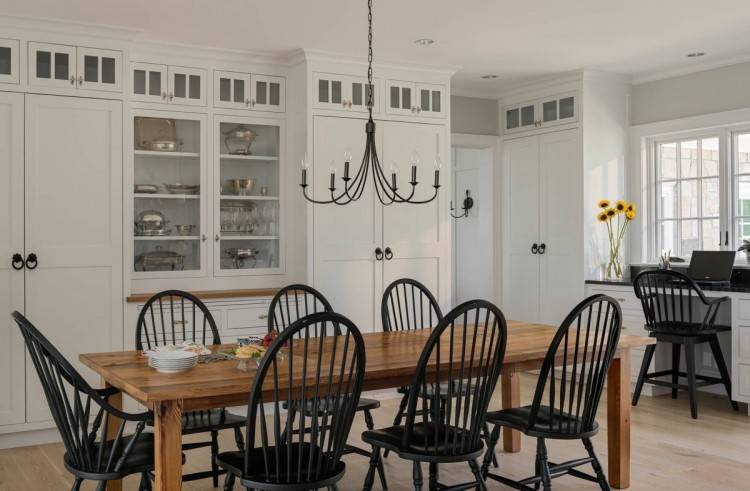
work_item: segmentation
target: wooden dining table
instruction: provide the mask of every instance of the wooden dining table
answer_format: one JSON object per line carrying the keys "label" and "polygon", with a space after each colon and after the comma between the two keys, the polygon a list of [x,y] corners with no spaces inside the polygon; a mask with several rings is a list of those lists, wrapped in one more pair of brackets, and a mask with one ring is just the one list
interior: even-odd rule
{"label": "wooden dining table", "polygon": [[[181,429],[183,412],[187,411],[246,405],[255,372],[255,366],[240,371],[236,359],[203,364],[182,373],[166,374],[151,369],[140,350],[105,353],[81,354],[79,360],[100,375],[104,384],[118,388],[121,392],[111,399],[112,404],[122,407],[122,394],[126,394],[153,411],[155,440],[155,476],[154,489],[158,491],[173,491],[182,489]],[[630,349],[656,343],[653,338],[621,335],[615,359],[608,372],[607,398],[608,479],[613,488],[628,489],[630,481]],[[366,371],[364,377],[364,391],[411,386],[417,362],[432,329],[413,331],[363,333],[366,350]],[[557,327],[508,320],[508,334],[506,351],[501,372],[501,404],[503,408],[520,407],[520,373],[539,369]],[[521,438],[519,432],[503,429],[503,448],[505,452],[520,452]],[[108,483],[108,489],[120,491],[120,481]],[[118,422],[110,420],[111,431],[115,432]]]}

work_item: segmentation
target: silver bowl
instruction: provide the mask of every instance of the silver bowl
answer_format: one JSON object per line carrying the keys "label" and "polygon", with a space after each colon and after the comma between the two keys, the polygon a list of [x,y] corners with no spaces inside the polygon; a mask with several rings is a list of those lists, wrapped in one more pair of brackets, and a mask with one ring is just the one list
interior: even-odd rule
{"label": "silver bowl", "polygon": [[233,179],[227,180],[229,187],[233,194],[241,196],[245,196],[249,195],[253,187],[254,183],[254,179],[250,178],[243,179]]}

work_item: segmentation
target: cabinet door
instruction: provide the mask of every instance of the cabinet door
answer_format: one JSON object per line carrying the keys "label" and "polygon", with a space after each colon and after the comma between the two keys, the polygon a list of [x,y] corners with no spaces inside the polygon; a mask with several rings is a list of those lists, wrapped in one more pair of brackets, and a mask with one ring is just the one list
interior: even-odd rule
{"label": "cabinet door", "polygon": [[[450,242],[450,220],[447,215],[450,178],[449,170],[444,167],[441,177],[443,185],[437,199],[421,205],[399,204],[383,207],[383,247],[391,249],[393,257],[383,261],[383,284],[387,285],[396,279],[406,277],[413,278],[423,283],[435,294],[444,309],[449,306]],[[444,126],[395,122],[382,122],[381,126],[383,135],[383,150],[381,161],[388,166],[395,161],[400,167],[400,179],[405,181],[410,174],[409,161],[416,152],[420,160],[417,169],[417,181],[422,182],[417,187],[415,199],[428,199],[433,195],[434,163],[437,156],[447,161],[447,139]],[[405,182],[399,182],[403,194],[408,194],[412,186]]]}
{"label": "cabinet door", "polygon": [[539,103],[539,117],[542,126],[550,126],[571,123],[577,121],[578,116],[577,103],[577,96],[574,92],[541,99]]}
{"label": "cabinet door", "polygon": [[76,50],[75,46],[29,42],[28,57],[29,85],[75,88],[76,84]]}
{"label": "cabinet door", "polygon": [[581,243],[583,235],[583,188],[581,146],[579,131],[574,129],[541,135],[539,139],[540,197],[540,242],[546,245],[544,254],[539,255],[541,288],[540,301],[540,322],[558,326],[571,309],[584,297],[583,250]]}
{"label": "cabinet door", "polygon": [[251,107],[255,110],[277,112],[285,112],[285,81],[284,77],[252,74],[251,79]]}
{"label": "cabinet door", "polygon": [[0,208],[0,292],[0,311],[3,315],[0,319],[0,391],[3,395],[0,399],[0,425],[23,423],[25,419],[25,393],[24,356],[25,350],[21,333],[9,314],[15,310],[24,313],[24,271],[15,269],[11,263],[14,254],[24,255],[23,191],[24,187],[24,94],[0,92],[0,194],[4,203]]}
{"label": "cabinet door", "polygon": [[122,62],[122,52],[113,50],[107,50],[83,47],[77,47],[77,65],[78,69],[77,84],[79,88],[91,90],[98,90],[116,92],[122,92],[121,68]]}
{"label": "cabinet door", "polygon": [[251,100],[250,89],[250,74],[236,72],[220,71],[214,71],[214,106],[238,109],[246,109],[250,107]]}
{"label": "cabinet door", "polygon": [[445,87],[440,85],[420,84],[416,86],[416,91],[418,99],[417,104],[417,114],[422,116],[435,117],[445,117],[446,113],[445,102]]}
{"label": "cabinet door", "polygon": [[169,66],[168,70],[169,82],[169,89],[168,98],[170,103],[199,106],[206,106],[206,71],[201,69],[183,67]]}
{"label": "cabinet door", "polygon": [[12,39],[4,39],[0,38],[0,83],[8,83],[19,84],[19,41]]}
{"label": "cabinet door", "polygon": [[368,108],[368,98],[372,92],[373,113],[379,113],[379,95],[376,81],[371,85],[367,85],[367,78],[349,77],[347,81],[348,92],[348,101],[347,108],[353,111],[362,112],[367,112]]}
{"label": "cabinet door", "polygon": [[418,103],[414,84],[407,82],[388,80],[386,83],[386,95],[387,99],[386,108],[386,112],[392,114],[407,114],[412,115],[417,112]]}
{"label": "cabinet door", "polygon": [[314,107],[323,109],[346,110],[348,105],[347,103],[349,95],[346,76],[322,73],[315,73],[313,77],[313,87]]}
{"label": "cabinet door", "polygon": [[[33,270],[26,270],[26,312],[32,321],[93,386],[97,386],[101,381],[77,361],[80,353],[122,349],[123,287],[122,264],[122,103],[118,101],[27,94],[25,130],[25,229],[26,251],[38,254],[38,266]],[[27,420],[31,422],[50,419],[37,375],[29,363],[26,373]]]}
{"label": "cabinet door", "polygon": [[168,89],[167,76],[168,69],[166,65],[153,64],[147,63],[132,63],[132,70],[133,78],[132,85],[132,99],[141,101],[152,102],[167,102],[167,93]]}
{"label": "cabinet door", "polygon": [[[326,297],[335,301],[335,310],[348,317],[363,331],[367,332],[380,325],[380,304],[382,293],[382,262],[375,259],[374,249],[382,246],[382,207],[376,197],[370,180],[359,200],[345,206],[327,205],[312,205],[314,229],[313,258],[313,283]],[[329,186],[331,161],[338,165],[340,177],[344,152],[361,144],[363,140],[364,123],[361,119],[315,116],[314,121],[314,145],[312,178],[308,175],[312,194],[319,199],[330,197]],[[341,179],[339,177],[336,187],[340,188]]]}

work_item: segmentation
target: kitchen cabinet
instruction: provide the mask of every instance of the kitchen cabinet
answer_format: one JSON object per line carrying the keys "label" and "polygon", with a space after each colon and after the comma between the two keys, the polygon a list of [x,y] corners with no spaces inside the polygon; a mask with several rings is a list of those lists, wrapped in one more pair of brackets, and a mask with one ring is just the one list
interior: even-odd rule
{"label": "kitchen cabinet", "polygon": [[185,67],[168,66],[168,101],[172,103],[185,105],[202,106],[206,106],[206,71],[202,69]]}
{"label": "kitchen cabinet", "polygon": [[379,94],[377,80],[374,80],[372,85],[368,85],[366,78],[324,73],[315,73],[313,77],[313,84],[314,104],[315,108],[355,112],[367,112],[367,103],[371,91],[373,100],[373,113],[379,113]]}
{"label": "kitchen cabinet", "polygon": [[252,74],[250,79],[251,85],[251,94],[250,105],[252,109],[261,111],[280,112],[285,112],[285,82],[284,77]]}
{"label": "kitchen cabinet", "polygon": [[133,76],[132,85],[132,92],[131,99],[146,102],[167,102],[168,96],[167,65],[161,65],[157,64],[136,62],[132,64],[131,71]]}
{"label": "kitchen cabinet", "polygon": [[504,257],[504,309],[509,319],[558,325],[572,308],[583,298],[583,253],[580,243],[583,232],[583,214],[581,197],[583,192],[582,161],[579,130],[573,129],[505,141],[503,154],[507,172],[505,179],[508,197],[504,218],[506,222],[505,235],[508,239]]}
{"label": "kitchen cabinet", "polygon": [[107,50],[85,47],[33,42],[28,42],[29,85],[65,88],[73,88],[102,91],[118,92],[122,91],[121,74],[122,52],[114,50]]}
{"label": "kitchen cabinet", "polygon": [[131,66],[132,80],[131,99],[136,101],[165,103],[181,105],[205,106],[207,102],[206,90],[207,80],[206,71],[202,69],[150,63],[134,62]]}
{"label": "kitchen cabinet", "polygon": [[260,75],[246,73],[223,71],[214,71],[214,106],[238,109],[252,109],[260,111],[279,112],[285,112],[285,77]]}
{"label": "kitchen cabinet", "polygon": [[578,97],[576,92],[567,92],[509,105],[504,107],[504,130],[505,134],[546,128],[564,124],[574,123],[578,121]]}
{"label": "kitchen cabinet", "polygon": [[14,39],[8,39],[0,38],[0,83],[5,83],[18,84],[20,81],[19,73],[20,69],[19,64],[19,41]]}
{"label": "kitchen cabinet", "polygon": [[386,113],[427,117],[446,117],[445,86],[433,84],[424,84],[393,80],[387,80],[386,85],[387,100],[386,105]]}

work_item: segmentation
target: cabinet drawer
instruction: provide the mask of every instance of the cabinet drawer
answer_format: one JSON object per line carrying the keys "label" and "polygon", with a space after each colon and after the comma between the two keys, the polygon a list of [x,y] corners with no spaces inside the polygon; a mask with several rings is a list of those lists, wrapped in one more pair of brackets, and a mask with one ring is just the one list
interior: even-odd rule
{"label": "cabinet drawer", "polygon": [[[741,364],[737,365],[738,371],[738,387],[735,388],[739,395],[746,398],[750,397],[750,365]],[[733,399],[735,396],[733,393]]]}
{"label": "cabinet drawer", "polygon": [[742,320],[750,320],[750,300],[740,299],[738,302],[738,318]]}
{"label": "cabinet drawer", "polygon": [[243,329],[249,329],[256,328],[265,330],[267,328],[268,306],[264,304],[260,305],[227,308],[226,313],[226,329],[234,330]]}
{"label": "cabinet drawer", "polygon": [[591,287],[589,290],[591,294],[605,294],[617,300],[623,310],[628,310],[642,312],[642,307],[640,301],[632,290],[627,291],[620,289],[610,289],[598,287]]}
{"label": "cabinet drawer", "polygon": [[744,326],[737,326],[735,327],[738,331],[737,338],[739,346],[737,351],[739,360],[741,362],[745,362],[750,363],[750,327]]}

